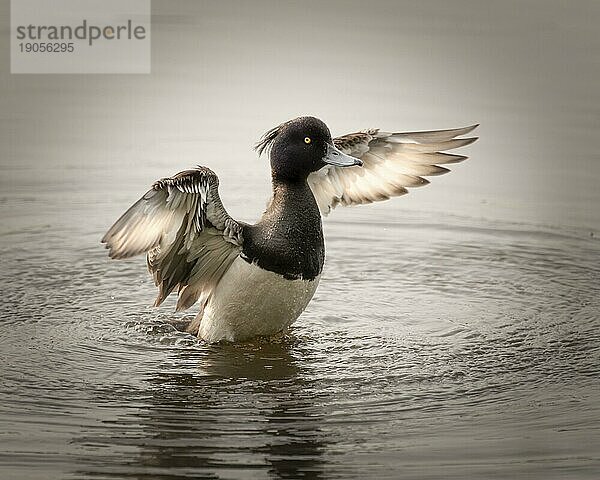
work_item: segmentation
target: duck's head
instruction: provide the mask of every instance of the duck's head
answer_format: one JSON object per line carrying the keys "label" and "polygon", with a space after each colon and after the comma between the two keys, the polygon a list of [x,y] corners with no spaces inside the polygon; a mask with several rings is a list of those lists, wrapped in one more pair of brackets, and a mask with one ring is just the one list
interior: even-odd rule
{"label": "duck's head", "polygon": [[261,154],[265,151],[269,151],[273,179],[292,181],[304,180],[310,173],[318,170],[328,164],[342,167],[362,165],[362,161],[354,157],[345,154],[335,147],[329,130],[325,123],[314,117],[300,117],[284,123],[266,132],[256,146],[256,150]]}

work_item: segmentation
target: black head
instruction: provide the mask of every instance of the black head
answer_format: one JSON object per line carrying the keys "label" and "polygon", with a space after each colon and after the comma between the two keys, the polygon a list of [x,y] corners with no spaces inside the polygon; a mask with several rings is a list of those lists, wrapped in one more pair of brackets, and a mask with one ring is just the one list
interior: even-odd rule
{"label": "black head", "polygon": [[325,123],[314,117],[300,117],[284,123],[265,133],[255,148],[261,154],[266,150],[270,151],[270,159],[273,178],[288,181],[304,180],[310,173],[318,170],[327,164],[342,166],[362,165],[362,161],[344,154],[335,147],[329,130]]}

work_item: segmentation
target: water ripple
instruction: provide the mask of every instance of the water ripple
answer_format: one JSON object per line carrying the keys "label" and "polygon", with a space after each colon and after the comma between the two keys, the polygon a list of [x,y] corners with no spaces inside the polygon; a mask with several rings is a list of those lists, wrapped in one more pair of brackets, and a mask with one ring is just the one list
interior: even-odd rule
{"label": "water ripple", "polygon": [[358,234],[350,226],[334,225],[328,243],[328,263],[315,301],[290,333],[275,342],[258,340],[238,345],[206,345],[168,323],[176,317],[168,308],[152,309],[153,288],[141,261],[108,262],[98,247],[70,248],[51,235],[43,239],[49,247],[43,254],[32,237],[43,233],[27,231],[28,241],[13,243],[0,260],[3,270],[15,273],[2,281],[4,334],[0,339],[3,362],[0,419],[5,455],[0,456],[0,465],[31,471],[43,463],[74,478],[185,478],[235,476],[321,477],[368,476],[363,456],[369,455],[372,470],[384,473],[395,455],[418,466],[423,461],[417,451],[454,453],[458,442],[502,465],[538,458],[527,453],[544,438],[541,460],[571,473],[585,471],[597,455],[589,442],[575,452],[563,446],[573,439],[599,439],[591,426],[599,411],[600,337],[597,313],[600,309],[600,246],[592,240],[571,235],[520,234],[504,229],[442,228],[438,226],[374,225]]}

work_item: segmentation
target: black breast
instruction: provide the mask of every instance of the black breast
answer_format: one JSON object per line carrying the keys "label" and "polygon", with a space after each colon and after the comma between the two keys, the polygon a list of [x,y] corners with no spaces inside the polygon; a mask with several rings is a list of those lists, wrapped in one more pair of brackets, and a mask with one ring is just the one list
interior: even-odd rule
{"label": "black breast", "polygon": [[320,213],[311,191],[305,181],[297,184],[282,183],[274,185],[274,198],[258,224],[245,226],[243,233],[244,242],[242,256],[248,263],[255,263],[263,269],[277,273],[289,279],[299,279],[312,280],[321,273],[324,261],[324,245]]}

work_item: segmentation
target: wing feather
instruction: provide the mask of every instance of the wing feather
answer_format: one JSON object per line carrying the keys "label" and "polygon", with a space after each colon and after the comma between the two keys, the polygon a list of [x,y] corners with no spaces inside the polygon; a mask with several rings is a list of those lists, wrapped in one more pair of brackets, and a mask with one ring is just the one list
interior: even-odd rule
{"label": "wing feather", "polygon": [[181,172],[171,177],[158,180],[147,193],[123,214],[108,231],[102,239],[108,249],[110,258],[123,259],[147,252],[147,265],[159,290],[155,305],[159,306],[174,289],[179,290],[178,311],[188,308],[199,299],[207,300],[222,276],[241,251],[243,226],[230,217],[224,208],[218,193],[218,176],[208,168],[200,166],[194,169]]}
{"label": "wing feather", "polygon": [[454,164],[464,161],[468,157],[445,152],[472,144],[477,137],[455,138],[470,133],[479,125],[472,126],[447,130],[391,133],[373,129],[346,135],[334,139],[335,146],[345,153],[360,158],[363,162],[363,166],[339,167],[328,165],[309,175],[308,181],[321,211],[325,215],[339,204],[346,206],[362,204],[385,200],[408,193],[407,189],[426,185],[430,182],[423,177],[445,174],[451,170],[440,165]]}

